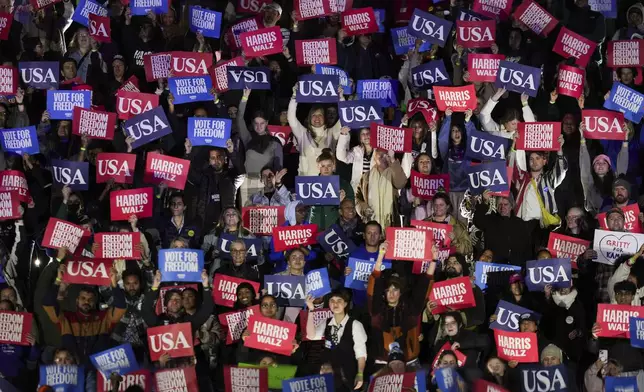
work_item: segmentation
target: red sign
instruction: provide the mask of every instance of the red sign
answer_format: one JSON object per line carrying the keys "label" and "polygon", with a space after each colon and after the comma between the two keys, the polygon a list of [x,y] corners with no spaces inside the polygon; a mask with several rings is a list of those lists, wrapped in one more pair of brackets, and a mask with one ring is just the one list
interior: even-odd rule
{"label": "red sign", "polygon": [[61,2],[63,0],[30,0],[30,3],[35,10],[38,10],[48,6],[54,4]]}
{"label": "red sign", "polygon": [[284,146],[286,145],[290,136],[292,132],[292,128],[290,126],[286,126],[268,125],[268,130],[271,135],[279,139],[280,143]]}
{"label": "red sign", "polygon": [[256,15],[256,16],[238,21],[231,25],[224,35],[224,41],[228,43],[232,51],[236,52],[240,49],[242,44],[240,35],[244,32],[252,31],[256,31],[263,25],[261,15]]}
{"label": "red sign", "polygon": [[455,112],[464,112],[468,109],[476,110],[477,104],[477,100],[474,85],[470,84],[465,86],[455,87],[433,86],[433,90],[435,97],[438,110],[445,112],[449,107]]}
{"label": "red sign", "polygon": [[[331,310],[327,308],[322,309],[316,309],[312,311],[305,310],[301,310],[299,316],[300,330],[305,332],[302,335],[302,341],[309,341],[308,337],[306,333],[306,327],[308,322],[308,317],[311,316],[313,317],[313,324],[315,328],[319,327],[320,325],[325,324],[327,320],[333,317],[333,314]],[[324,337],[321,338],[324,339]]]}
{"label": "red sign", "polygon": [[9,66],[0,66],[0,96],[5,95],[16,95],[18,86],[18,72],[17,68]]}
{"label": "red sign", "polygon": [[0,311],[0,343],[5,344],[10,344],[28,346],[31,344],[27,341],[27,336],[31,333],[31,329],[33,317],[31,313],[7,311]]}
{"label": "red sign", "polygon": [[208,68],[211,67],[213,63],[213,53],[183,52],[175,51],[170,53],[171,56],[170,67],[173,77],[208,75]]}
{"label": "red sign", "polygon": [[95,41],[105,43],[111,43],[111,33],[110,16],[101,16],[91,13],[88,14],[89,26],[89,34]]}
{"label": "red sign", "polygon": [[524,150],[547,151],[558,151],[560,147],[558,139],[561,133],[561,122],[531,122],[529,123],[519,123],[518,126],[519,137],[516,144],[516,149]]}
{"label": "red sign", "polygon": [[280,355],[291,356],[293,349],[293,342],[295,338],[297,328],[296,324],[272,319],[257,315],[252,315],[248,322],[248,329],[250,336],[246,338],[243,346],[273,353]]}
{"label": "red sign", "polygon": [[520,363],[528,363],[539,362],[539,352],[536,333],[526,332],[513,332],[496,329],[494,331],[495,342],[497,349],[497,354],[499,358],[508,361],[516,361]]}
{"label": "red sign", "polygon": [[232,308],[237,300],[237,295],[236,293],[238,285],[245,282],[251,284],[255,290],[256,293],[259,292],[260,284],[254,281],[238,278],[220,274],[215,274],[212,293],[213,299],[216,305],[218,305]]}
{"label": "red sign", "polygon": [[114,183],[123,183],[132,184],[133,180],[133,175],[135,170],[136,154],[122,153],[98,153],[96,159],[96,183],[105,183],[114,178]]}
{"label": "red sign", "polygon": [[497,17],[503,20],[507,19],[510,15],[513,2],[512,0],[475,0],[473,6],[472,11],[482,15],[487,16],[493,19]]}
{"label": "red sign", "polygon": [[113,262],[112,260],[90,259],[77,259],[75,260],[70,260],[66,262],[66,269],[63,278],[64,282],[72,284],[78,284],[104,286],[111,286],[110,272]]}
{"label": "red sign", "polygon": [[266,56],[266,55],[282,53],[283,47],[283,40],[281,30],[279,26],[273,26],[275,27],[264,28],[252,31],[242,33],[240,37],[243,51],[247,58]]}
{"label": "red sign", "polygon": [[590,247],[590,241],[589,241],[551,232],[549,236],[548,246],[547,247],[554,258],[570,258],[573,264],[573,268],[576,268],[576,261],[577,257],[585,252]]}
{"label": "red sign", "polygon": [[[644,233],[641,223],[639,219],[640,209],[638,203],[634,203],[620,208],[624,213],[625,217],[625,222],[624,229],[629,232],[634,233]],[[606,218],[607,213],[605,212],[596,215],[596,219],[597,219],[602,230],[608,230]]]}
{"label": "red sign", "polygon": [[259,304],[240,310],[226,313],[218,315],[220,324],[226,329],[226,344],[229,345],[240,340],[243,332],[247,327],[249,318],[255,314],[260,314]]}
{"label": "red sign", "polygon": [[434,301],[437,305],[431,314],[440,314],[449,311],[450,309],[457,310],[475,307],[476,304],[472,288],[472,283],[469,277],[461,277],[459,278],[448,279],[434,284],[429,294],[429,301]]}
{"label": "red sign", "polygon": [[407,110],[407,114],[410,119],[413,116],[417,113],[421,113],[425,119],[426,123],[429,124],[436,121],[438,114],[436,108],[434,108],[428,100],[423,98],[416,98],[408,101]]}
{"label": "red sign", "polygon": [[422,174],[412,169],[410,178],[412,195],[425,200],[431,200],[440,189],[449,194],[449,174],[427,175]]}
{"label": "red sign", "polygon": [[176,358],[190,356],[194,355],[192,330],[191,323],[181,323],[149,328],[147,330],[148,344],[150,351],[150,360],[157,361],[162,354],[168,353],[171,358]]}
{"label": "red sign", "polygon": [[582,110],[582,121],[585,126],[583,134],[584,138],[590,139],[611,140],[625,141],[625,133],[622,127],[624,123],[624,115],[620,112],[605,110]]}
{"label": "red sign", "polygon": [[509,392],[508,390],[498,385],[488,381],[483,380],[481,377],[473,381],[473,392]]}
{"label": "red sign", "polygon": [[583,87],[585,78],[585,71],[579,68],[562,64],[559,67],[557,90],[558,94],[570,96],[576,99],[580,97],[583,91]]}
{"label": "red sign", "polygon": [[557,26],[558,21],[542,7],[532,0],[528,0],[522,2],[516,9],[512,16],[538,35],[546,36]]}
{"label": "red sign", "polygon": [[352,9],[342,13],[342,20],[343,30],[346,32],[347,36],[361,35],[366,34],[377,33],[379,29],[376,16],[371,6],[366,8]]}
{"label": "red sign", "polygon": [[138,245],[141,243],[141,233],[137,232],[119,232],[115,233],[95,233],[95,242],[100,246],[94,257],[106,259],[115,259],[136,260],[141,258],[141,253]]}
{"label": "red sign", "polygon": [[[156,371],[154,375],[155,379],[156,392],[194,391],[198,391],[198,383],[195,368],[194,366],[190,367],[175,368]],[[184,323],[189,325],[189,323]]]}
{"label": "red sign", "polygon": [[295,16],[297,20],[303,20],[317,18],[324,16],[330,15],[335,12],[342,12],[340,11],[333,11],[330,4],[335,0],[294,0],[294,8]]}
{"label": "red sign", "polygon": [[237,57],[232,59],[223,61],[217,64],[210,69],[210,76],[215,90],[219,93],[223,92],[228,91],[227,67],[232,66],[244,66],[245,63],[243,57]]}
{"label": "red sign", "polygon": [[469,74],[469,81],[474,82],[487,82],[494,83],[496,79],[500,63],[501,60],[505,60],[505,55],[496,54],[484,54],[472,53],[468,55],[468,63],[467,67]]}
{"label": "red sign", "polygon": [[114,191],[110,192],[110,216],[112,221],[129,220],[130,216],[135,215],[140,219],[152,217],[153,205],[153,188],[150,187],[146,188],[142,188]]}
{"label": "red sign", "polygon": [[14,190],[18,192],[18,197],[21,202],[29,203],[31,198],[26,178],[23,172],[16,170],[5,170],[0,172],[0,191],[10,191]]}
{"label": "red sign", "polygon": [[[268,368],[244,368],[226,365],[224,368],[224,376],[225,392],[235,392],[239,391],[254,392],[268,392]],[[249,386],[249,380],[253,380],[252,386]]]}
{"label": "red sign", "polygon": [[236,9],[237,13],[244,13],[255,14],[259,13],[263,6],[268,3],[269,4],[273,2],[273,0],[238,0]]}
{"label": "red sign", "polygon": [[191,161],[157,153],[148,153],[147,156],[144,177],[144,183],[154,184],[165,183],[171,188],[184,190],[188,175],[190,163]]}
{"label": "red sign", "polygon": [[609,304],[598,304],[596,323],[601,327],[601,331],[596,335],[600,337],[630,339],[630,317],[641,318],[644,313],[640,306]]}
{"label": "red sign", "polygon": [[117,92],[123,90],[121,91],[136,92],[140,92],[138,79],[135,75],[131,75],[126,81],[119,89]]}
{"label": "red sign", "polygon": [[162,78],[167,78],[170,76],[171,62],[172,53],[166,52],[164,53],[153,53],[147,54],[143,56],[144,66],[145,75],[148,82],[154,82]]}
{"label": "red sign", "polygon": [[150,110],[158,106],[159,106],[159,96],[152,94],[132,92],[121,90],[119,90],[117,94],[117,108],[118,118],[122,120],[126,120]]}
{"label": "red sign", "polygon": [[96,139],[113,140],[117,119],[117,115],[114,113],[86,109],[76,105],[73,110],[72,133],[75,135],[86,135],[90,138]]}
{"label": "red sign", "polygon": [[585,67],[590,59],[597,45],[596,43],[564,27],[562,27],[559,33],[553,49],[553,52],[558,54],[565,58],[573,57],[573,58],[577,59],[576,64],[582,67]]}
{"label": "red sign", "polygon": [[316,239],[318,228],[316,224],[306,224],[308,225],[284,226],[275,227],[272,232],[274,244],[274,250],[277,252],[281,252],[290,249],[311,245],[316,243]]}
{"label": "red sign", "polygon": [[638,40],[609,41],[607,45],[607,64],[609,68],[630,67],[640,67],[644,62],[644,39],[640,39]]}
{"label": "red sign", "polygon": [[60,219],[50,217],[45,231],[41,245],[43,247],[57,250],[62,247],[66,247],[71,253],[75,253],[81,239],[85,233],[85,229],[82,227]]}
{"label": "red sign", "polygon": [[296,56],[296,61],[298,66],[303,66],[320,64],[323,65],[332,65],[337,64],[337,53],[336,40],[330,38],[326,39],[295,40]]}
{"label": "red sign", "polygon": [[386,239],[390,243],[385,256],[387,259],[416,261],[431,260],[432,256],[431,247],[433,239],[430,231],[412,228],[400,228],[388,227],[386,230]]}
{"label": "red sign", "polygon": [[187,285],[165,286],[159,288],[159,296],[156,302],[155,307],[155,312],[158,316],[166,312],[166,308],[164,300],[165,295],[169,290],[183,292],[185,289],[190,288],[195,290],[199,290],[197,284],[185,284]]}
{"label": "red sign", "polygon": [[412,142],[413,130],[410,128],[403,128],[374,123],[371,123],[370,137],[371,143],[374,148],[380,149],[385,151],[404,152],[411,152],[412,148]]}
{"label": "red sign", "polygon": [[453,230],[453,226],[448,224],[444,224],[427,221],[417,220],[411,220],[411,225],[417,228],[430,231],[432,232],[432,236],[438,248],[449,248],[451,243],[450,235]]}
{"label": "red sign", "polygon": [[400,391],[415,390],[416,378],[416,372],[408,372],[401,374],[390,374],[374,377],[369,385],[369,392],[392,391]]}
{"label": "red sign", "polygon": [[256,235],[272,235],[274,229],[284,224],[285,220],[285,206],[260,206],[256,207],[242,207],[242,214],[243,226],[247,228],[251,232]]}
{"label": "red sign", "polygon": [[22,217],[22,214],[20,210],[20,206],[21,198],[17,190],[8,190],[4,191],[0,191],[0,221],[18,219]]}
{"label": "red sign", "polygon": [[467,21],[457,20],[456,24],[457,38],[457,44],[465,48],[486,48],[490,47],[495,43],[496,31],[496,20]]}
{"label": "red sign", "polygon": [[439,350],[432,362],[432,369],[438,368],[439,359],[444,350],[448,350],[453,351],[456,356],[457,362],[457,367],[462,367],[465,362],[467,357],[461,352],[457,350],[452,349],[452,345],[447,341]]}
{"label": "red sign", "polygon": [[[142,388],[144,392],[151,392],[152,376],[150,370],[144,369],[140,369],[121,376],[122,380],[119,384],[118,392],[125,392],[130,386],[138,386]],[[97,372],[98,381],[97,384],[97,392],[112,392],[112,384],[110,379],[106,379],[101,372]]]}
{"label": "red sign", "polygon": [[8,40],[11,27],[13,20],[13,15],[9,13],[0,12],[0,40]]}

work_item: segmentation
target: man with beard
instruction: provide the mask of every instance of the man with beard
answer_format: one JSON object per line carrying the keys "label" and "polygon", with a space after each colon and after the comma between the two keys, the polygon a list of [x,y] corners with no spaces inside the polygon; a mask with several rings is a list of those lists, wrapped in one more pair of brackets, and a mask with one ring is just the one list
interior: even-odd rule
{"label": "man with beard", "polygon": [[[618,178],[613,182],[612,189],[612,193],[613,197],[609,199],[605,199],[604,203],[601,209],[602,212],[605,212],[614,208],[622,208],[636,203],[635,200],[630,199],[630,195],[631,185],[625,178]],[[642,217],[640,213],[640,221]]]}
{"label": "man with beard", "polygon": [[283,185],[282,180],[288,169],[282,169],[276,172],[271,167],[267,166],[261,170],[261,180],[264,184],[264,188],[250,196],[249,204],[255,206],[286,206],[291,200],[291,195],[288,189]]}

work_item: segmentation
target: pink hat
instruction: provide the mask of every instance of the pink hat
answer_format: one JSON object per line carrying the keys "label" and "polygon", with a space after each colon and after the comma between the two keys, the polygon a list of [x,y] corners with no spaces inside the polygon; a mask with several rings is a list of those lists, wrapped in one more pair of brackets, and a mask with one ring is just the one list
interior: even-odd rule
{"label": "pink hat", "polygon": [[603,160],[607,162],[609,166],[613,167],[612,166],[612,163],[610,159],[607,155],[603,154],[600,154],[595,157],[593,161],[593,168],[599,160]]}
{"label": "pink hat", "polygon": [[509,284],[511,284],[519,282],[523,283],[524,281],[523,277],[520,274],[516,273],[514,274],[512,274],[509,279]]}

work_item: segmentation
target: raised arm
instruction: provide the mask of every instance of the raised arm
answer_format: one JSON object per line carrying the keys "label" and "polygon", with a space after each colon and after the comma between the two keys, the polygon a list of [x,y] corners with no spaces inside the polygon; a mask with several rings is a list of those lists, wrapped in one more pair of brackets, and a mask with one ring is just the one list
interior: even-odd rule
{"label": "raised arm", "polygon": [[245,119],[245,113],[248,101],[251,91],[250,89],[243,89],[243,95],[239,104],[237,118],[237,125],[240,138],[243,143],[245,148],[248,146],[252,138],[247,126]]}

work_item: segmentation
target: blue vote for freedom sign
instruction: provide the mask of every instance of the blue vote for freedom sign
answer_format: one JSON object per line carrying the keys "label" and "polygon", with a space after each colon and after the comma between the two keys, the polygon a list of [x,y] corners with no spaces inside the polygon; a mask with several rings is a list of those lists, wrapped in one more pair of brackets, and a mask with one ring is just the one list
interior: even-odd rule
{"label": "blue vote for freedom sign", "polygon": [[397,107],[397,97],[398,81],[390,79],[375,79],[373,80],[359,80],[357,86],[357,91],[358,99],[374,100],[378,100],[382,108],[393,107]]}
{"label": "blue vote for freedom sign", "polygon": [[226,148],[226,141],[230,139],[232,124],[232,119],[211,118],[191,117],[188,120],[188,137],[193,146],[203,146],[203,145]]}
{"label": "blue vote for freedom sign", "polygon": [[84,368],[76,365],[53,365],[41,365],[39,374],[40,376],[40,385],[46,385],[52,387],[54,391],[75,392],[85,392],[85,383]]}
{"label": "blue vote for freedom sign", "polygon": [[108,10],[102,6],[97,2],[93,0],[79,0],[72,16],[72,20],[86,27],[89,27],[89,14],[93,14],[99,16],[108,16]]}
{"label": "blue vote for freedom sign", "polygon": [[479,261],[475,262],[475,283],[481,290],[485,291],[488,286],[488,282],[489,274],[500,272],[512,271],[519,272],[521,271],[521,267],[512,265],[490,263]]}
{"label": "blue vote for freedom sign", "polygon": [[526,285],[529,291],[543,291],[546,285],[552,285],[553,289],[562,288],[567,288],[571,286],[572,282],[571,263],[571,259],[544,259],[528,261],[526,265]]}
{"label": "blue vote for freedom sign", "polygon": [[201,275],[204,264],[204,255],[202,250],[178,248],[176,249],[160,249],[158,258],[159,262],[159,269],[162,275],[162,281],[167,282],[181,281],[186,282],[202,282]]}
{"label": "blue vote for freedom sign", "polygon": [[630,88],[619,82],[614,82],[609,97],[605,101],[603,106],[607,109],[622,112],[625,118],[634,123],[640,123],[644,114],[644,95]]}
{"label": "blue vote for freedom sign", "polygon": [[496,320],[490,324],[490,329],[497,329],[506,331],[517,332],[520,330],[520,322],[523,317],[529,315],[534,315],[538,321],[541,317],[541,315],[526,308],[502,300],[500,300],[494,313],[496,316]]}
{"label": "blue vote for freedom sign", "polygon": [[305,287],[305,292],[307,296],[309,295],[315,298],[320,298],[327,294],[331,292],[331,289],[328,272],[326,268],[319,268],[321,269],[312,270],[306,274]]}
{"label": "blue vote for freedom sign", "polygon": [[502,192],[508,190],[508,175],[505,161],[496,161],[496,162],[467,166],[466,171],[469,181],[469,188],[472,193],[476,195],[481,194],[487,189],[493,192]]}
{"label": "blue vote for freedom sign", "polygon": [[630,326],[629,330],[630,334],[631,346],[639,348],[644,348],[644,318],[630,317]]}
{"label": "blue vote for freedom sign", "polygon": [[370,128],[372,122],[375,123],[383,123],[382,109],[378,100],[352,100],[350,101],[340,101],[338,104],[339,113],[342,126],[346,126],[353,129],[366,128]]}
{"label": "blue vote for freedom sign", "polygon": [[342,68],[334,66],[317,64],[315,67],[315,73],[321,75],[334,75],[339,77],[339,81],[340,85],[343,89],[344,94],[348,95],[353,93],[353,84],[350,82],[348,74]]}
{"label": "blue vote for freedom sign", "polygon": [[0,141],[3,151],[20,155],[26,153],[30,155],[38,154],[40,152],[36,126],[27,126],[29,127],[5,129],[0,129]]}
{"label": "blue vote for freedom sign", "polygon": [[620,376],[614,377],[608,376],[604,378],[605,385],[604,392],[639,392],[637,377],[633,376],[623,377],[625,376]]}
{"label": "blue vote for freedom sign", "polygon": [[146,15],[149,11],[153,11],[154,14],[162,14],[167,13],[169,8],[169,4],[168,0],[130,0],[130,7],[132,11],[132,15],[137,15],[141,16]]}
{"label": "blue vote for freedom sign", "polygon": [[53,61],[40,61],[36,62],[19,62],[19,72],[24,83],[29,87],[37,89],[43,89],[58,88],[60,75],[59,68],[59,62]]}
{"label": "blue vote for freedom sign", "polygon": [[299,76],[296,98],[297,102],[310,103],[337,103],[339,100],[339,94],[338,90],[339,82],[339,77],[334,75],[310,74]]}
{"label": "blue vote for freedom sign", "polygon": [[120,375],[125,375],[131,372],[138,370],[139,366],[130,344],[130,342],[95,354],[90,355],[90,360],[96,369],[102,373],[105,379],[109,379],[112,373],[116,373]]}
{"label": "blue vote for freedom sign", "polygon": [[[361,291],[366,291],[369,277],[371,274],[375,266],[375,261],[365,260],[350,257],[347,265],[351,270],[350,274],[345,277],[345,287]],[[383,261],[382,266],[382,270],[387,269],[391,269],[391,261]]]}
{"label": "blue vote for freedom sign", "polygon": [[133,150],[134,149],[160,138],[173,132],[163,109],[160,105],[152,109],[142,113],[124,122],[124,129],[127,136],[131,136],[135,139],[132,145]]}
{"label": "blue vote for freedom sign", "polygon": [[73,109],[77,106],[87,109],[89,109],[91,105],[91,91],[79,90],[47,90],[47,110],[49,113],[51,119],[60,120],[71,120],[73,116]]}
{"label": "blue vote for freedom sign", "polygon": [[295,180],[296,194],[298,200],[302,200],[304,205],[340,205],[340,183],[339,176],[335,175],[329,176],[296,176]]}
{"label": "blue vote for freedom sign", "polygon": [[221,33],[222,13],[195,6],[190,6],[189,11],[189,16],[190,30],[195,33],[201,33],[204,37],[215,38],[219,38]]}
{"label": "blue vote for freedom sign", "polygon": [[228,84],[228,88],[231,90],[241,90],[245,89],[260,90],[270,90],[271,86],[270,81],[271,70],[267,67],[244,67],[230,66],[226,68]]}
{"label": "blue vote for freedom sign", "polygon": [[282,392],[331,392],[335,391],[334,384],[334,378],[332,374],[325,374],[321,375],[315,375],[297,378],[293,378],[282,381]]}
{"label": "blue vote for freedom sign", "polygon": [[[409,34],[407,27],[401,27],[397,28],[392,28],[390,32],[396,56],[397,55],[402,55],[407,54],[407,52],[415,47],[416,37]],[[431,43],[423,41],[419,49],[419,53],[422,53],[431,50]]]}
{"label": "blue vote for freedom sign", "polygon": [[52,159],[51,163],[54,182],[60,187],[68,186],[73,190],[88,190],[89,186],[89,162],[83,162],[64,160]]}
{"label": "blue vote for freedom sign", "polygon": [[212,88],[212,81],[209,75],[201,76],[178,77],[168,78],[168,87],[174,98],[174,104],[181,104],[191,102],[208,101],[214,99],[210,92]]}

